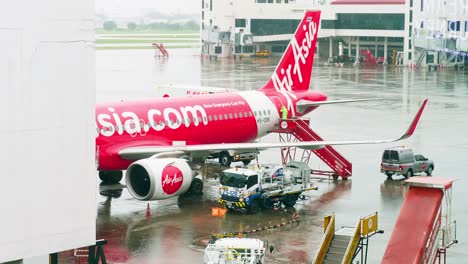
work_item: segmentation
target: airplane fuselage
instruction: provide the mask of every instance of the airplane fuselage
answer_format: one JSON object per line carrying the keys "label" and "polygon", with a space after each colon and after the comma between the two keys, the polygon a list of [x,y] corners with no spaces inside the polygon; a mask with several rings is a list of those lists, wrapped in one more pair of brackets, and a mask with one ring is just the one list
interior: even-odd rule
{"label": "airplane fuselage", "polygon": [[97,126],[96,151],[98,170],[124,170],[134,161],[121,158],[118,154],[119,150],[127,147],[146,146],[169,146],[179,144],[193,145],[204,144],[250,142],[264,136],[275,128],[281,116],[280,112],[282,108],[288,106],[288,117],[302,116],[316,108],[312,107],[303,113],[295,113],[295,104],[301,99],[320,101],[326,100],[326,96],[320,92],[312,91],[306,91],[296,94],[296,98],[287,98],[284,93],[274,92],[265,93],[261,91],[245,91],[173,98],[162,98],[131,102],[122,102],[106,104],[99,104],[96,109],[96,122]]}

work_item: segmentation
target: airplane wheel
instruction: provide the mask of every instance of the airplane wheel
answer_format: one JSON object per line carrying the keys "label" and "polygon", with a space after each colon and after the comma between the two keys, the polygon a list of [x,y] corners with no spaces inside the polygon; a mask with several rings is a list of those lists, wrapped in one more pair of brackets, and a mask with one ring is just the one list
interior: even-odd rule
{"label": "airplane wheel", "polygon": [[230,167],[231,161],[231,157],[228,152],[221,152],[219,158],[219,162],[222,166],[226,167]]}
{"label": "airplane wheel", "polygon": [[122,171],[99,171],[99,177],[103,183],[108,184],[116,184],[120,182],[123,176],[123,175]]}
{"label": "airplane wheel", "polygon": [[201,179],[197,178],[195,178],[192,182],[190,187],[189,190],[190,193],[196,195],[201,195],[203,192],[203,181]]}
{"label": "airplane wheel", "polygon": [[245,167],[246,166],[249,164],[250,164],[251,160],[242,160],[242,161]]}

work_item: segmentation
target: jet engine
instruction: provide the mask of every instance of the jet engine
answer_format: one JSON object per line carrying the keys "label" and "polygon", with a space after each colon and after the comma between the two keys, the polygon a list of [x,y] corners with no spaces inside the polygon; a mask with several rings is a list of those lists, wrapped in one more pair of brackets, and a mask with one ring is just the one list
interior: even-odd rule
{"label": "jet engine", "polygon": [[126,181],[127,189],[133,197],[139,200],[156,200],[165,199],[183,194],[189,190],[193,180],[197,180],[197,183],[202,180],[194,178],[190,167],[186,160],[174,158],[148,158],[139,160],[131,164],[126,171]]}

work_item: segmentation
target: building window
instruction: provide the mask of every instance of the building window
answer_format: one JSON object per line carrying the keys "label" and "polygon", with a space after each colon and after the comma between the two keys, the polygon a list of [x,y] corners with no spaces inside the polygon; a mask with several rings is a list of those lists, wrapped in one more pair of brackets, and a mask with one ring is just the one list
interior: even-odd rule
{"label": "building window", "polygon": [[259,3],[266,3],[266,0],[257,0],[254,2]]}
{"label": "building window", "polygon": [[204,7],[204,0],[202,0],[202,10]]}
{"label": "building window", "polygon": [[246,27],[246,19],[235,19],[235,27]]}
{"label": "building window", "polygon": [[259,36],[271,35],[284,34],[290,34],[294,33],[300,21],[301,20],[283,19],[251,19],[250,28],[251,26],[251,31],[254,35]]}
{"label": "building window", "polygon": [[212,11],[213,3],[213,2],[214,1],[210,0],[210,11]]}
{"label": "building window", "polygon": [[215,47],[215,54],[221,54],[222,52],[222,47]]}
{"label": "building window", "polygon": [[382,30],[404,30],[405,20],[404,14],[378,14],[366,13],[364,14],[337,14],[337,20],[322,20],[321,25],[321,29],[347,29]]}
{"label": "building window", "polygon": [[460,21],[448,21],[448,31],[458,31],[456,32],[460,31]]}
{"label": "building window", "polygon": [[204,11],[202,11],[202,20],[204,20]]}

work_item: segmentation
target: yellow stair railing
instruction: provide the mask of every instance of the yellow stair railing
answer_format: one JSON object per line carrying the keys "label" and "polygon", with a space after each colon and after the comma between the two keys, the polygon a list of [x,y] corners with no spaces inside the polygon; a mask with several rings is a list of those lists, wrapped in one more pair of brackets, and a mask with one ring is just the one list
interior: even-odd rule
{"label": "yellow stair railing", "polygon": [[346,250],[344,257],[341,263],[344,264],[351,264],[354,254],[355,253],[360,241],[361,237],[361,229],[362,219],[359,219],[358,223],[355,230],[354,234],[351,239]]}
{"label": "yellow stair railing", "polygon": [[314,264],[322,264],[324,260],[327,253],[329,247],[333,239],[335,232],[335,216],[333,212],[332,213],[324,217],[324,236],[323,236],[321,241],[319,250],[316,253],[312,262]]}

